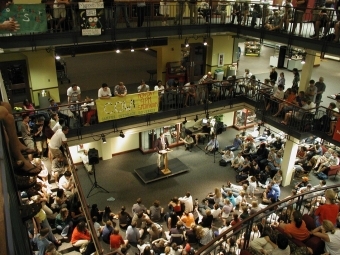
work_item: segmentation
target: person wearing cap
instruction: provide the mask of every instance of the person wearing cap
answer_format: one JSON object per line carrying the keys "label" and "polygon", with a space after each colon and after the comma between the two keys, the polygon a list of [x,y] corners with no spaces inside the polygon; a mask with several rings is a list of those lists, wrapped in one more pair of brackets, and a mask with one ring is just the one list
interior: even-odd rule
{"label": "person wearing cap", "polygon": [[295,185],[295,189],[298,190],[301,188],[306,187],[307,187],[307,186],[309,183],[309,178],[307,177],[302,177],[301,182]]}
{"label": "person wearing cap", "polygon": [[111,95],[111,91],[110,89],[106,83],[103,83],[101,88],[98,91],[98,99],[107,99],[111,98],[112,94]]}

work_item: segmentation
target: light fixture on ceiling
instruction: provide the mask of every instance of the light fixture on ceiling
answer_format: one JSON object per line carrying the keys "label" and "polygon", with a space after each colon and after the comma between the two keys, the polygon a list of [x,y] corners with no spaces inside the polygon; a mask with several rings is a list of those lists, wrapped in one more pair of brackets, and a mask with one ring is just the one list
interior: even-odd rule
{"label": "light fixture on ceiling", "polygon": [[203,45],[206,46],[207,46],[206,36],[205,38],[204,36],[203,41]]}
{"label": "light fixture on ceiling", "polygon": [[186,38],[185,41],[185,47],[189,47],[188,38]]}
{"label": "light fixture on ceiling", "polygon": [[120,131],[119,137],[120,135],[121,138],[125,138],[125,136],[123,132],[124,131]]}
{"label": "light fixture on ceiling", "polygon": [[131,46],[131,50],[129,51],[134,52],[134,49],[132,45]]}
{"label": "light fixture on ceiling", "polygon": [[187,123],[186,116],[185,119],[182,123],[184,125]]}
{"label": "light fixture on ceiling", "polygon": [[60,60],[60,56],[56,54],[55,57],[56,60]]}
{"label": "light fixture on ceiling", "polygon": [[301,60],[301,64],[305,64],[305,57],[303,56]]}
{"label": "light fixture on ceiling", "polygon": [[148,51],[149,49],[147,44],[145,44],[145,51]]}
{"label": "light fixture on ceiling", "polygon": [[106,143],[106,138],[104,134],[101,134],[101,138],[103,143]]}
{"label": "light fixture on ceiling", "polygon": [[120,51],[118,47],[116,50],[116,53],[120,53]]}
{"label": "light fixture on ceiling", "polygon": [[198,119],[198,116],[197,114],[194,120],[196,123]]}

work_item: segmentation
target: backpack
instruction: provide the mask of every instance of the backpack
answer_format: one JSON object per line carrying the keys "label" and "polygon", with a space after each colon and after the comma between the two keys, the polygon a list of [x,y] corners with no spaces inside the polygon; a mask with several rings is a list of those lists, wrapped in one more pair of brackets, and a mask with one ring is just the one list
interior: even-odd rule
{"label": "backpack", "polygon": [[225,160],[221,159],[219,162],[219,165],[222,166],[227,166],[227,162]]}
{"label": "backpack", "polygon": [[329,179],[328,178],[328,177],[325,173],[321,172],[317,174],[318,179],[323,180]]}

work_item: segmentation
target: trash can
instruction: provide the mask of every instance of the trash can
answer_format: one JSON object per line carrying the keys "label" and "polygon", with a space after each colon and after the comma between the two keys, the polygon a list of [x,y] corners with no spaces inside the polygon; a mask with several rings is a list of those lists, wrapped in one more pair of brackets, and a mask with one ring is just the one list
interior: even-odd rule
{"label": "trash can", "polygon": [[49,91],[45,90],[42,90],[41,93],[38,93],[39,107],[40,109],[44,108],[48,108],[50,104],[49,101],[50,95]]}
{"label": "trash can", "polygon": [[226,77],[228,78],[229,76],[236,75],[236,66],[232,65],[228,65],[230,66],[227,66]]}
{"label": "trash can", "polygon": [[222,69],[216,69],[214,75],[214,79],[218,81],[222,81],[223,79],[224,74],[224,70]]}

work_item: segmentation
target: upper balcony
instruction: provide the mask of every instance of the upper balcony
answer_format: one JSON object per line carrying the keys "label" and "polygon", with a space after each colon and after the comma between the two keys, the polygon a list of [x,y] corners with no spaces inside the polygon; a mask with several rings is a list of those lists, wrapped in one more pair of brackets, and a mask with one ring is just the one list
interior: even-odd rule
{"label": "upper balcony", "polygon": [[[193,6],[187,2],[167,2],[167,5],[160,5],[160,1],[147,1],[144,7],[134,1],[124,2],[113,2],[111,6],[102,6],[98,3],[89,7],[88,12],[77,4],[66,5],[65,10],[66,16],[65,20],[52,17],[60,11],[52,4],[46,4],[46,20],[41,32],[37,32],[22,25],[20,30],[15,33],[6,34],[1,38],[0,47],[6,50],[12,48],[33,50],[37,47],[62,46],[68,46],[65,53],[70,55],[84,52],[80,45],[98,43],[102,46],[95,45],[87,51],[97,51],[112,50],[117,42],[123,48],[131,48],[131,43],[139,39],[147,41],[151,44],[155,38],[177,37],[202,34],[206,37],[220,33],[229,33],[236,36],[255,37],[261,40],[267,40],[326,53],[339,55],[340,44],[333,42],[334,36],[327,36],[334,33],[334,26],[339,14],[337,10],[333,8],[325,9],[324,13],[314,18],[319,20],[320,29],[318,33],[326,39],[319,40],[309,38],[315,33],[312,21],[313,16],[311,7],[306,9],[302,18],[302,26],[301,35],[296,35],[293,31],[294,24],[299,15],[294,8],[289,9],[282,5],[273,5],[266,2],[242,2],[237,5],[233,2],[225,1],[221,2],[215,1],[200,2]],[[279,29],[270,31],[266,25],[273,23],[273,16],[276,11],[281,21]],[[301,26],[297,24],[296,33]],[[189,17],[192,10],[192,18]]]}

